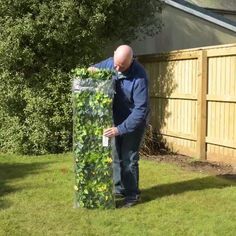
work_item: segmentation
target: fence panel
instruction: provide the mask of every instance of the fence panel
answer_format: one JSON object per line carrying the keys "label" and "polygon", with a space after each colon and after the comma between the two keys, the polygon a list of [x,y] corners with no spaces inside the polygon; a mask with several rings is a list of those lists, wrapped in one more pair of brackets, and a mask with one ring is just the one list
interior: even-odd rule
{"label": "fence panel", "polygon": [[207,118],[207,132],[206,141],[207,159],[213,161],[217,161],[229,163],[233,163],[236,162],[236,56],[235,47],[230,50],[225,51],[222,49],[214,50],[214,54],[211,52],[208,57],[208,74],[207,105],[208,109]]}
{"label": "fence panel", "polygon": [[181,154],[184,154],[211,161],[216,161],[234,164],[236,163],[236,44],[232,45],[224,45],[216,47],[206,47],[197,49],[177,51],[164,54],[150,55],[141,56],[139,59],[146,69],[148,73],[150,80],[151,120],[150,122],[155,132],[165,140],[169,148]]}

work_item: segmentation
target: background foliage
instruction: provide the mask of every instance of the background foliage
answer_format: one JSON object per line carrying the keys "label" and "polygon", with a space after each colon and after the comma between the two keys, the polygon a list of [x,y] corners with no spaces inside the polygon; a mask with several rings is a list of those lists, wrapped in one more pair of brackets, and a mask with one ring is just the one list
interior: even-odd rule
{"label": "background foliage", "polygon": [[0,119],[0,151],[34,154],[55,153],[71,150],[72,142],[72,117],[71,94],[71,80],[69,74],[72,68],[79,66],[85,66],[100,59],[103,55],[105,45],[118,40],[128,42],[136,37],[140,31],[148,34],[152,34],[159,30],[160,23],[153,15],[160,7],[160,2],[156,0],[143,1],[139,0],[116,1],[112,0],[50,0],[46,1],[30,0],[0,0]]}

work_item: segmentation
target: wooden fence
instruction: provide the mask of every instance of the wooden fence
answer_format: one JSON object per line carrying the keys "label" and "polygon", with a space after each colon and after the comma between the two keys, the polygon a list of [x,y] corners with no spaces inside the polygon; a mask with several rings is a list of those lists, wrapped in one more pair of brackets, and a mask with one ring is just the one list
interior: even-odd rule
{"label": "wooden fence", "polygon": [[178,153],[196,157],[203,160],[222,162],[232,164],[236,164],[236,44],[207,47],[188,50],[174,51],[169,53],[161,54],[140,56],[139,60],[144,66],[148,73],[150,81],[150,86],[151,120],[150,122],[153,129],[164,138],[169,148]]}

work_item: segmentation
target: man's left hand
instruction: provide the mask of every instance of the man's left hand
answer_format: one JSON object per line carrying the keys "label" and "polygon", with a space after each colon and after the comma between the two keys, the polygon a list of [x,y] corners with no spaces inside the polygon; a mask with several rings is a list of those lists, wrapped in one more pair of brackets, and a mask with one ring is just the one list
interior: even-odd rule
{"label": "man's left hand", "polygon": [[103,135],[107,137],[111,137],[118,136],[119,135],[119,131],[118,131],[117,127],[110,127],[112,128],[105,129]]}

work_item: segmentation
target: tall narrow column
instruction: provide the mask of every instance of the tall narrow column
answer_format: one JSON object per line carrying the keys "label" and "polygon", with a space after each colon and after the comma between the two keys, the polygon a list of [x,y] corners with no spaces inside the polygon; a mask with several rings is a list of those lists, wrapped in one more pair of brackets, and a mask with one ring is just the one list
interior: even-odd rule
{"label": "tall narrow column", "polygon": [[98,208],[110,208],[114,207],[114,198],[112,192],[113,188],[112,175],[112,161],[110,144],[109,139],[103,136],[103,131],[104,129],[112,126],[112,110],[113,86],[112,73],[108,71],[89,72],[85,69],[78,69],[74,71],[76,79],[73,82],[73,143],[75,170],[75,207]]}

